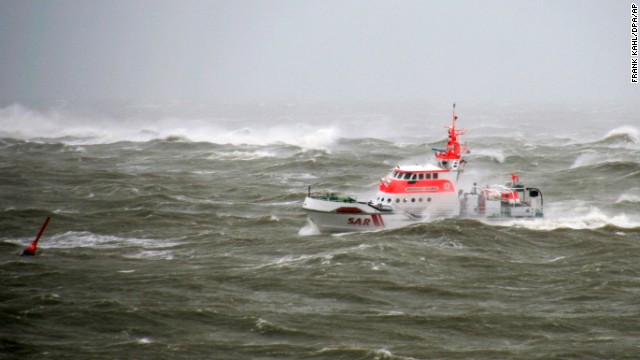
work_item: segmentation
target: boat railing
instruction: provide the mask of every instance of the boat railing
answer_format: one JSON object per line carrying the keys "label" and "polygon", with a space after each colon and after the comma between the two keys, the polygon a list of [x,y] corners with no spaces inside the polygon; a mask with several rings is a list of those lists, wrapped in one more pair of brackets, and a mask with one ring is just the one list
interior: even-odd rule
{"label": "boat railing", "polygon": [[357,203],[357,200],[349,196],[340,195],[333,193],[325,193],[327,194],[316,195],[312,195],[311,198],[321,200],[323,200],[335,202],[350,203]]}
{"label": "boat railing", "polygon": [[308,186],[308,197],[314,199],[327,201],[347,203],[357,203],[357,199],[355,197],[339,194],[332,192],[327,192],[316,194],[312,194],[311,190],[311,186]]}

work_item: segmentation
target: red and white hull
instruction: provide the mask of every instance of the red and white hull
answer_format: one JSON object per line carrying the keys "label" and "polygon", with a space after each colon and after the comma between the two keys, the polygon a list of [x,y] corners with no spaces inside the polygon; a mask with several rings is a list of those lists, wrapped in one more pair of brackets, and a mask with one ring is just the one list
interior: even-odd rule
{"label": "red and white hull", "polygon": [[450,201],[446,201],[446,197],[438,194],[430,194],[428,203],[425,196],[421,202],[408,200],[404,203],[401,199],[401,205],[385,205],[380,202],[358,202],[354,200],[347,202],[340,199],[336,200],[327,195],[318,197],[308,196],[303,203],[303,207],[310,222],[322,233],[354,232],[371,231],[396,228],[434,218],[459,216],[460,210],[460,204],[456,196],[449,195]]}

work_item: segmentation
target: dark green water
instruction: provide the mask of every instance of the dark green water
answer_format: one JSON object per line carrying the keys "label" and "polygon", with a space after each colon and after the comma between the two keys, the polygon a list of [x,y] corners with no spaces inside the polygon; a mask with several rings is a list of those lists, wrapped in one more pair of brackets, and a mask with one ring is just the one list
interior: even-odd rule
{"label": "dark green water", "polygon": [[[545,196],[545,219],[489,223],[446,218],[381,232],[328,236],[313,235],[300,208],[308,186],[354,193],[366,198],[394,164],[422,161],[443,141],[446,116],[398,111],[334,111],[248,108],[206,116],[206,110],[175,120],[176,114],[127,109],[96,114],[62,112],[52,119],[67,124],[64,131],[29,132],[30,126],[52,118],[51,113],[13,105],[0,111],[3,138],[0,145],[0,358],[111,359],[270,359],[597,358],[634,359],[640,351],[640,147],[637,122],[627,110],[531,112],[477,109],[469,121],[461,114],[458,126],[470,128],[468,140],[472,152],[464,181],[499,182],[516,170],[526,183],[541,188]],[[35,257],[17,256],[34,238],[47,215],[52,217]],[[573,119],[589,120],[589,126],[566,125]],[[89,130],[78,125],[88,117]]]}

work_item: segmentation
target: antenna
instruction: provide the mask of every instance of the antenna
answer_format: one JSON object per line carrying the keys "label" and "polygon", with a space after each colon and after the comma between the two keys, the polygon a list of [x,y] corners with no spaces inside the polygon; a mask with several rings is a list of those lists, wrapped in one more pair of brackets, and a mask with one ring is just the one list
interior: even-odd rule
{"label": "antenna", "polygon": [[455,116],[455,110],[456,104],[454,101],[453,106],[452,123],[452,124],[455,129],[455,122],[457,118],[456,114]]}

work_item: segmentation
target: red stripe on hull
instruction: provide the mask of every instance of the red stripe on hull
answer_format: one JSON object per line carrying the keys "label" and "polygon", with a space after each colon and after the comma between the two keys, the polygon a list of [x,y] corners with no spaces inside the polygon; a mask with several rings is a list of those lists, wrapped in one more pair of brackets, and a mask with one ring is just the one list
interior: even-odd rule
{"label": "red stripe on hull", "polygon": [[354,207],[341,207],[335,210],[336,213],[344,213],[357,214],[362,213],[362,210],[360,208]]}
{"label": "red stripe on hull", "polygon": [[381,226],[384,227],[384,222],[381,214],[373,214],[372,217],[372,221],[373,219],[374,226],[379,227]]}

